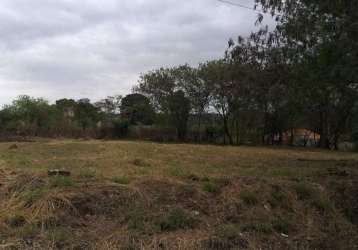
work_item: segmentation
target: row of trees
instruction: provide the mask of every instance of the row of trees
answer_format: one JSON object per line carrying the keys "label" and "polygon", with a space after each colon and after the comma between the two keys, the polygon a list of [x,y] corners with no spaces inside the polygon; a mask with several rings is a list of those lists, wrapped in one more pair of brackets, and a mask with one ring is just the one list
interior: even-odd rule
{"label": "row of trees", "polygon": [[[246,133],[258,134],[263,138],[272,138],[294,128],[305,127],[320,134],[319,147],[337,149],[341,137],[355,138],[357,129],[358,89],[358,5],[356,1],[340,0],[328,1],[318,0],[314,1],[304,0],[300,1],[292,0],[255,0],[255,8],[271,13],[278,23],[276,29],[270,32],[267,26],[247,38],[240,37],[235,41],[231,39],[224,58],[202,64],[197,68],[192,68],[186,65],[173,68],[156,70],[142,75],[138,86],[135,90],[149,97],[158,113],[172,115],[170,100],[175,99],[181,109],[177,109],[175,113],[177,130],[184,132],[189,110],[195,115],[199,132],[201,127],[201,119],[206,112],[214,112],[219,115],[223,132],[229,143],[240,142]],[[263,15],[259,14],[258,23],[262,23]],[[192,105],[188,110],[188,103]]]}
{"label": "row of trees", "polygon": [[89,99],[81,99],[76,101],[72,99],[62,99],[58,100],[52,105],[42,98],[34,98],[27,96],[20,96],[9,105],[4,106],[0,113],[0,134],[3,136],[11,136],[15,135],[20,136],[40,136],[63,137],[118,137],[125,136],[130,125],[141,124],[152,124],[154,112],[147,98],[138,94],[130,94],[123,98],[119,96],[108,97],[100,101],[93,104]]}
{"label": "row of trees", "polygon": [[[163,129],[174,128],[178,140],[210,141],[237,144],[253,142],[258,143],[273,143],[273,137],[282,140],[285,131],[292,131],[296,128],[305,128],[320,135],[319,146],[323,148],[337,148],[340,140],[358,140],[358,5],[357,1],[339,0],[328,1],[290,0],[254,0],[255,8],[271,13],[278,25],[272,32],[266,27],[261,28],[246,38],[240,37],[235,41],[230,38],[224,58],[203,63],[196,67],[185,65],[169,68],[162,68],[145,73],[140,76],[138,85],[133,88],[133,93],[123,98],[119,96],[109,97],[92,105],[88,99],[74,100],[62,99],[51,105],[42,99],[35,99],[25,96],[19,98],[0,112],[0,128],[2,132],[31,135],[120,137],[126,134],[130,125],[148,125],[158,128],[155,133],[160,134]],[[263,14],[258,16],[258,24],[263,21]]]}

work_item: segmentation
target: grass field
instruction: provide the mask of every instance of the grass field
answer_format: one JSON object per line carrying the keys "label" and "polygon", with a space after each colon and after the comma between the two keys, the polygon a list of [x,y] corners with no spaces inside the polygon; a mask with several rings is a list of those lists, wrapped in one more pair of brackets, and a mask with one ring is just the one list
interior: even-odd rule
{"label": "grass field", "polygon": [[[115,141],[102,141],[43,140],[35,142],[0,144],[0,182],[1,186],[0,217],[0,249],[173,249],[358,249],[358,154],[304,149],[252,147],[230,147],[178,144],[160,144],[145,142]],[[48,177],[47,170],[62,169],[71,171],[71,177]]]}

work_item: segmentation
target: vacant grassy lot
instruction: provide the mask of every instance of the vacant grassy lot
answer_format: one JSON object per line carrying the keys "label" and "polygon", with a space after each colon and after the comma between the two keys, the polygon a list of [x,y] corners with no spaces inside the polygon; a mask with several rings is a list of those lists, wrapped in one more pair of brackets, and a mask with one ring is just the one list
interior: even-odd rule
{"label": "vacant grassy lot", "polygon": [[[53,140],[23,143],[0,143],[0,249],[159,249],[356,249],[358,245],[357,227],[358,223],[358,154],[314,150],[282,148],[229,147],[118,141],[88,141]],[[47,170],[62,169],[71,171],[71,177],[47,177]]]}

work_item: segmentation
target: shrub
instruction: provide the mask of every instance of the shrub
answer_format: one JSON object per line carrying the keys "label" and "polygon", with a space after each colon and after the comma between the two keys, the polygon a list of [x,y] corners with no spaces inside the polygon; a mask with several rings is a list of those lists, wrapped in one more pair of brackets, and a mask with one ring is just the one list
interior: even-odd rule
{"label": "shrub", "polygon": [[258,202],[258,198],[257,200],[256,194],[248,190],[242,190],[240,193],[240,198],[245,204],[253,206],[257,204]]}
{"label": "shrub", "polygon": [[203,187],[203,191],[210,193],[216,193],[220,191],[219,187],[214,183],[209,182],[205,182],[207,183],[204,183]]}
{"label": "shrub", "polygon": [[129,131],[130,122],[127,120],[122,120],[118,119],[118,120],[113,121],[114,131],[115,137],[120,138],[126,137],[128,135]]}
{"label": "shrub", "polygon": [[179,229],[185,229],[192,228],[196,225],[196,220],[188,213],[184,210],[179,208],[175,208],[177,209],[172,210],[165,216],[157,222],[158,226],[159,226],[161,231],[171,231]]}

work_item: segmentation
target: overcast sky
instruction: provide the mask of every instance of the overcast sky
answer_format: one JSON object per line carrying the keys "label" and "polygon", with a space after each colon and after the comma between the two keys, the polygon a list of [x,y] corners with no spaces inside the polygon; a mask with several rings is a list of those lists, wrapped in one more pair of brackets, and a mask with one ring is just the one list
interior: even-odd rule
{"label": "overcast sky", "polygon": [[[78,98],[87,97],[94,101],[109,95],[129,93],[137,81],[140,73],[156,68],[188,63],[195,66],[199,62],[222,57],[229,38],[248,34],[255,29],[254,23],[257,17],[257,13],[213,0],[64,0],[0,0],[0,104],[8,103],[17,96],[23,94],[45,98],[52,102],[59,98]],[[231,0],[249,6],[253,6],[253,0]]]}

